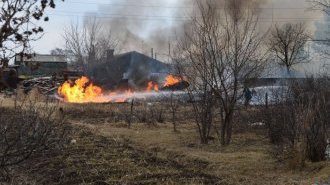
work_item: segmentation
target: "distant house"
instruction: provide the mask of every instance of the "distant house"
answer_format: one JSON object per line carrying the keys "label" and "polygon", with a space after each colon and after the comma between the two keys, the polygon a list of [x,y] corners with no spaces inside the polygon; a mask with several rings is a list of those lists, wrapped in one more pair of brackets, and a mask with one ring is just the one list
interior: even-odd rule
{"label": "distant house", "polygon": [[44,55],[36,54],[31,58],[23,57],[19,55],[16,55],[15,60],[15,65],[16,65],[20,66],[19,70],[19,74],[21,75],[36,76],[50,76],[54,74],[55,74],[59,75],[63,73],[63,71],[67,70],[68,64],[64,55]]}
{"label": "distant house", "polygon": [[284,86],[289,84],[293,82],[304,82],[309,78],[311,74],[303,72],[307,70],[301,67],[304,64],[294,66],[289,72],[285,66],[278,65],[277,63],[271,63],[273,64],[269,64],[269,66],[264,69],[260,75],[260,77],[246,80],[245,82],[247,86],[259,87],[262,86]]}
{"label": "distant house", "polygon": [[93,66],[93,72],[92,77],[95,82],[102,85],[107,88],[113,88],[116,86],[126,85],[137,88],[145,86],[148,81],[161,82],[169,73],[173,73],[174,69],[171,65],[164,63],[138,52],[133,51],[126,53],[122,54],[113,56],[111,60],[105,63],[100,64]]}

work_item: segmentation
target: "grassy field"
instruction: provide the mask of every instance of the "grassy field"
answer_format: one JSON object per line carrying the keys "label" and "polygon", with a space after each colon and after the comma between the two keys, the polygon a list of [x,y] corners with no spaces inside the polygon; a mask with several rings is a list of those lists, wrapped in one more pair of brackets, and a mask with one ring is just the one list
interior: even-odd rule
{"label": "grassy field", "polygon": [[[208,145],[201,145],[198,136],[191,111],[188,106],[180,107],[178,114],[178,132],[174,132],[172,127],[169,110],[167,104],[148,104],[140,103],[135,106],[132,124],[128,129],[127,118],[130,114],[130,104],[70,105],[60,103],[58,106],[63,108],[70,140],[63,151],[35,156],[16,169],[17,173],[12,184],[123,184],[222,184],[226,185],[237,184],[311,184],[330,175],[330,166],[329,162],[315,163],[308,163],[304,169],[298,170],[291,170],[286,163],[276,161],[272,155],[272,148],[266,136],[267,131],[262,128],[251,128],[244,132],[235,132],[232,144],[227,147],[221,147],[216,139]],[[13,101],[5,100],[1,106],[9,107],[13,105]]]}

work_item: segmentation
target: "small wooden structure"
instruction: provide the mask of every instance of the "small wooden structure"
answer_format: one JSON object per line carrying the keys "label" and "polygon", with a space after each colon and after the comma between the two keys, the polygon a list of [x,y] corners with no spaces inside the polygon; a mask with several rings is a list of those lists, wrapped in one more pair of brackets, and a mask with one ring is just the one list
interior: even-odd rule
{"label": "small wooden structure", "polygon": [[15,60],[15,65],[16,65],[20,66],[19,70],[19,74],[21,75],[32,76],[38,76],[38,77],[42,76],[63,75],[63,71],[67,70],[68,66],[68,64],[64,55],[44,55],[36,54],[31,57],[32,58],[23,57],[20,55],[16,55]]}

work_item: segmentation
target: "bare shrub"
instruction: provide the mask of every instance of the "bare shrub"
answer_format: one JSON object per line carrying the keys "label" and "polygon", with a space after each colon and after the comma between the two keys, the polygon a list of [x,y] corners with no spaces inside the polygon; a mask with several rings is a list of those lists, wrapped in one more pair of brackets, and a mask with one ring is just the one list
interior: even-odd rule
{"label": "bare shrub", "polygon": [[135,111],[135,114],[134,114],[137,119],[137,121],[141,123],[145,123],[149,126],[154,126],[156,123],[157,119],[159,116],[159,111],[158,109],[159,105],[157,104],[145,102]]}
{"label": "bare shrub", "polygon": [[283,103],[282,105],[278,105],[273,107],[267,111],[267,113],[270,118],[270,120],[268,120],[269,135],[271,143],[276,144],[280,144],[284,142],[286,142],[292,146],[294,146],[297,135],[298,126],[295,117],[295,111],[293,105],[289,103]]}
{"label": "bare shrub", "polygon": [[258,106],[254,107],[247,107],[249,108],[242,107],[241,109],[237,109],[234,114],[233,119],[234,124],[233,125],[233,129],[235,133],[243,133],[250,132],[259,134],[264,135],[265,133],[265,128],[266,130],[264,117],[265,112],[263,108]]}
{"label": "bare shrub", "polygon": [[147,108],[144,104],[140,109],[136,111],[136,116],[139,122],[143,123],[147,123],[148,117],[147,113],[148,114]]}
{"label": "bare shrub", "polygon": [[193,108],[195,115],[194,113],[195,122],[197,123],[198,131],[200,138],[202,144],[208,144],[208,143],[210,139],[210,134],[214,120],[214,113],[215,105],[214,100],[215,102],[214,96],[209,92],[204,92],[203,94],[199,96],[200,100],[196,101],[192,101]]}
{"label": "bare shrub", "polygon": [[125,116],[126,118],[125,119],[128,125],[128,128],[131,128],[132,120],[133,122],[134,110],[134,100],[135,99],[131,100],[130,105],[130,110]]}
{"label": "bare shrub", "polygon": [[288,159],[291,161],[296,158],[299,158],[299,164],[302,168],[305,159],[315,162],[321,161],[326,159],[326,152],[329,123],[329,113],[330,103],[329,94],[330,96],[329,82],[329,78],[310,78],[302,82],[296,82],[291,84],[287,92],[286,99],[283,99],[276,104],[269,107],[266,111],[266,117],[269,133],[270,141],[277,146],[276,149],[276,154],[281,153],[287,157],[277,155],[278,157]]}
{"label": "bare shrub", "polygon": [[30,102],[25,102],[13,108],[0,107],[0,175],[3,175],[2,178],[9,173],[12,167],[21,163],[30,158],[33,154],[40,153],[51,150],[60,149],[64,143],[65,130],[63,126],[64,114],[62,109],[58,109],[57,106],[53,106],[47,103],[43,104],[39,104]]}
{"label": "bare shrub", "polygon": [[303,131],[306,150],[306,155],[311,162],[316,162],[320,161],[325,160],[326,156],[325,156],[327,144],[327,131],[329,127],[329,123],[330,93],[330,87],[329,89],[330,82],[328,78],[321,78],[317,79],[313,78],[310,78],[303,84],[293,89],[293,93],[296,100],[302,109],[299,109],[300,117],[299,121],[303,122]]}
{"label": "bare shrub", "polygon": [[156,109],[155,108],[156,113],[155,114],[155,118],[158,123],[165,123],[166,117],[165,111],[162,105],[158,105]]}
{"label": "bare shrub", "polygon": [[174,92],[171,93],[170,102],[170,109],[172,117],[173,131],[175,132],[179,131],[177,129],[177,112],[179,108],[179,102],[180,104],[179,100],[174,97]]}

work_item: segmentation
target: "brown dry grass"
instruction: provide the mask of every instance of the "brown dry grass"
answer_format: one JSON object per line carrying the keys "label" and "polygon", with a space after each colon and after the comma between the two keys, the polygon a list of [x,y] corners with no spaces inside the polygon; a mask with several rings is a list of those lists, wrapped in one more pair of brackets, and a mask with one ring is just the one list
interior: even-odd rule
{"label": "brown dry grass", "polygon": [[[187,112],[187,108],[181,109],[180,115],[188,115],[185,119],[180,119],[181,124],[178,126],[179,133],[174,133],[171,125],[168,121],[170,120],[169,115],[165,116],[165,124],[158,123],[152,126],[142,123],[134,123],[129,130],[124,121],[119,121],[115,122],[101,119],[107,117],[110,119],[107,111],[111,110],[115,112],[122,113],[130,109],[128,105],[92,105],[88,106],[86,113],[92,117],[89,118],[95,120],[91,122],[85,120],[75,119],[70,120],[77,125],[82,125],[92,130],[95,134],[104,136],[110,138],[124,138],[132,143],[133,146],[142,150],[155,153],[159,157],[165,159],[173,158],[184,163],[185,160],[198,160],[206,162],[208,164],[205,168],[206,173],[219,177],[224,184],[312,184],[315,180],[327,177],[330,171],[329,163],[325,162],[321,163],[307,163],[306,168],[302,170],[291,170],[286,164],[277,162],[270,154],[271,146],[265,136],[266,131],[244,132],[239,134],[235,134],[231,145],[225,148],[219,147],[219,143],[215,141],[209,145],[205,146],[199,144],[199,140],[193,120]],[[72,105],[66,108],[70,114],[74,110],[78,108]],[[91,109],[98,111],[98,114],[89,114],[88,113]],[[79,109],[86,110],[82,105]]]}
{"label": "brown dry grass", "polygon": [[219,177],[223,184],[310,184],[316,179],[326,176],[330,169],[328,163],[308,164],[306,168],[302,171],[292,171],[284,164],[279,163],[274,160],[269,153],[270,149],[267,139],[252,133],[239,134],[234,136],[233,143],[228,147],[223,148],[219,147],[218,143],[214,143],[206,146],[200,145],[195,129],[192,125],[184,125],[179,128],[180,133],[173,133],[171,126],[159,126],[155,128],[150,128],[143,125],[135,125],[132,129],[123,128],[119,128],[115,125],[103,124],[105,125],[86,125],[98,134],[108,137],[114,137],[125,138],[132,142],[135,147],[141,148],[146,151],[150,151],[156,153],[158,157],[166,159],[173,158],[180,161],[184,161],[188,159],[199,160],[203,161],[208,164],[204,170],[209,174]]}
{"label": "brown dry grass", "polygon": [[[130,106],[126,104],[94,104],[88,105],[60,104],[64,109],[67,120],[72,123],[71,138],[77,140],[77,144],[69,144],[64,152],[47,156],[38,156],[30,162],[30,169],[24,176],[34,177],[35,184],[173,184],[300,184],[310,184],[323,178],[327,178],[330,174],[330,167],[329,162],[315,163],[308,163],[303,170],[292,170],[284,163],[276,162],[270,153],[271,147],[266,137],[263,130],[236,133],[230,146],[220,148],[217,140],[208,145],[200,145],[196,129],[189,108],[185,107],[180,109],[179,118],[178,132],[174,132],[170,123],[169,113],[165,113],[165,123],[158,123],[149,116],[150,120],[142,123],[136,117],[131,128],[127,128],[125,118]],[[146,109],[145,104],[140,104],[135,109],[142,114],[150,114]],[[167,106],[157,104],[156,106]]]}

